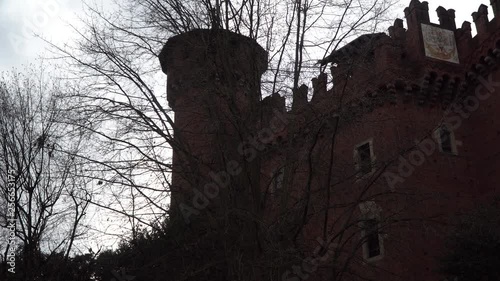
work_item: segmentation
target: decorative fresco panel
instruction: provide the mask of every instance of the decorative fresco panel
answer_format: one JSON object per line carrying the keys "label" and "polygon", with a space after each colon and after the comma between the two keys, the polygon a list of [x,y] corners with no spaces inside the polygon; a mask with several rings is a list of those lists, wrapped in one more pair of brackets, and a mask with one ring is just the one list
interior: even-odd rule
{"label": "decorative fresco panel", "polygon": [[432,58],[454,63],[459,63],[459,59],[454,32],[453,31],[444,29],[430,25],[425,24],[421,24],[425,51],[426,56]]}

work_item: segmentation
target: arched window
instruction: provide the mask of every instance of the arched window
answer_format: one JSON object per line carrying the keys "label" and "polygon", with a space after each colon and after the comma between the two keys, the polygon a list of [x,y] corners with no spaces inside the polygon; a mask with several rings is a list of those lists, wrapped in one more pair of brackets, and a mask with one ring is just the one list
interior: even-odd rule
{"label": "arched window", "polygon": [[365,259],[370,259],[381,255],[381,248],[379,234],[379,223],[376,218],[372,218],[364,221],[363,225],[364,237],[364,243],[365,243],[364,247],[366,247],[365,254]]}
{"label": "arched window", "polygon": [[359,206],[361,213],[361,220],[359,225],[361,228],[362,250],[363,254],[363,258],[368,261],[374,261],[383,258],[384,254],[383,240],[383,236],[381,233],[381,226],[380,222],[381,214],[381,210],[379,206],[373,201],[367,201],[360,204]]}

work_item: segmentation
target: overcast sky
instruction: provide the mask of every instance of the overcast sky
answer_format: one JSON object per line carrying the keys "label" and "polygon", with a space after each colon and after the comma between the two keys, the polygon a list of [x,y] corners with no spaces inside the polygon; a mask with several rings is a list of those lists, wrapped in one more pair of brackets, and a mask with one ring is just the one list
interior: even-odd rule
{"label": "overcast sky", "polygon": [[[60,42],[70,41],[72,33],[67,23],[76,24],[78,21],[78,16],[81,15],[82,8],[82,4],[81,0],[0,0],[0,70],[5,70],[14,67],[18,67],[33,60],[43,52],[44,48],[42,41],[32,36],[34,30],[47,38]],[[429,0],[431,20],[438,23],[437,17],[435,11],[438,6],[442,6],[447,9],[452,8],[456,10],[456,21],[459,28],[464,20],[472,22],[471,13],[477,10],[480,4],[483,3],[489,6],[489,0]],[[401,0],[400,5],[407,6],[410,0]],[[397,16],[403,18],[403,11],[399,11]],[[490,20],[493,14],[490,7]],[[111,0],[101,0],[105,2]]]}
{"label": "overcast sky", "polygon": [[42,34],[48,38],[61,42],[65,40],[69,39],[67,26],[66,22],[76,22],[76,13],[80,10],[81,4],[81,0],[0,0],[0,69],[3,70],[13,67],[19,67],[23,64],[28,63],[38,56],[44,50],[44,45],[41,40],[35,38],[32,33],[36,32]]}

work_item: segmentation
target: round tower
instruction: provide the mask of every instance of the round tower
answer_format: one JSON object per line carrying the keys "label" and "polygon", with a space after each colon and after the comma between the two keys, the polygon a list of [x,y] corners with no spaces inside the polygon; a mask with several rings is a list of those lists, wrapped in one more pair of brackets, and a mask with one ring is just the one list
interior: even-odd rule
{"label": "round tower", "polygon": [[206,30],[198,29],[169,38],[160,54],[161,69],[167,76],[167,97],[169,105],[175,113],[173,156],[172,197],[173,211],[181,202],[193,206],[193,197],[199,191],[203,192],[203,186],[215,177],[213,175],[226,171],[228,162],[238,157],[238,146],[242,141],[242,137],[250,133],[252,125],[252,115],[257,110],[261,99],[260,86],[260,79],[267,67],[267,52],[252,39],[226,30]]}

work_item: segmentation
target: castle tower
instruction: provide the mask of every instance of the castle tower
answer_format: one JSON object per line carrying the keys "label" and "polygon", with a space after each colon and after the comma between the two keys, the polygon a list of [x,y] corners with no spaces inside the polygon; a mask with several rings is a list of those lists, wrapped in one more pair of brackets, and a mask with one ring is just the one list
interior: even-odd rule
{"label": "castle tower", "polygon": [[[260,86],[260,79],[267,66],[267,53],[253,39],[224,30],[204,30],[198,29],[170,38],[160,53],[160,61],[163,71],[167,76],[167,99],[175,114],[173,154],[172,196],[173,212],[183,202],[189,206],[194,207],[198,210],[204,207],[207,195],[203,197],[204,188],[207,184],[228,181],[224,178],[228,175],[228,163],[234,163],[238,156],[237,150],[242,138],[250,132],[252,114],[256,110],[261,99]],[[210,188],[213,193],[213,184]]]}

